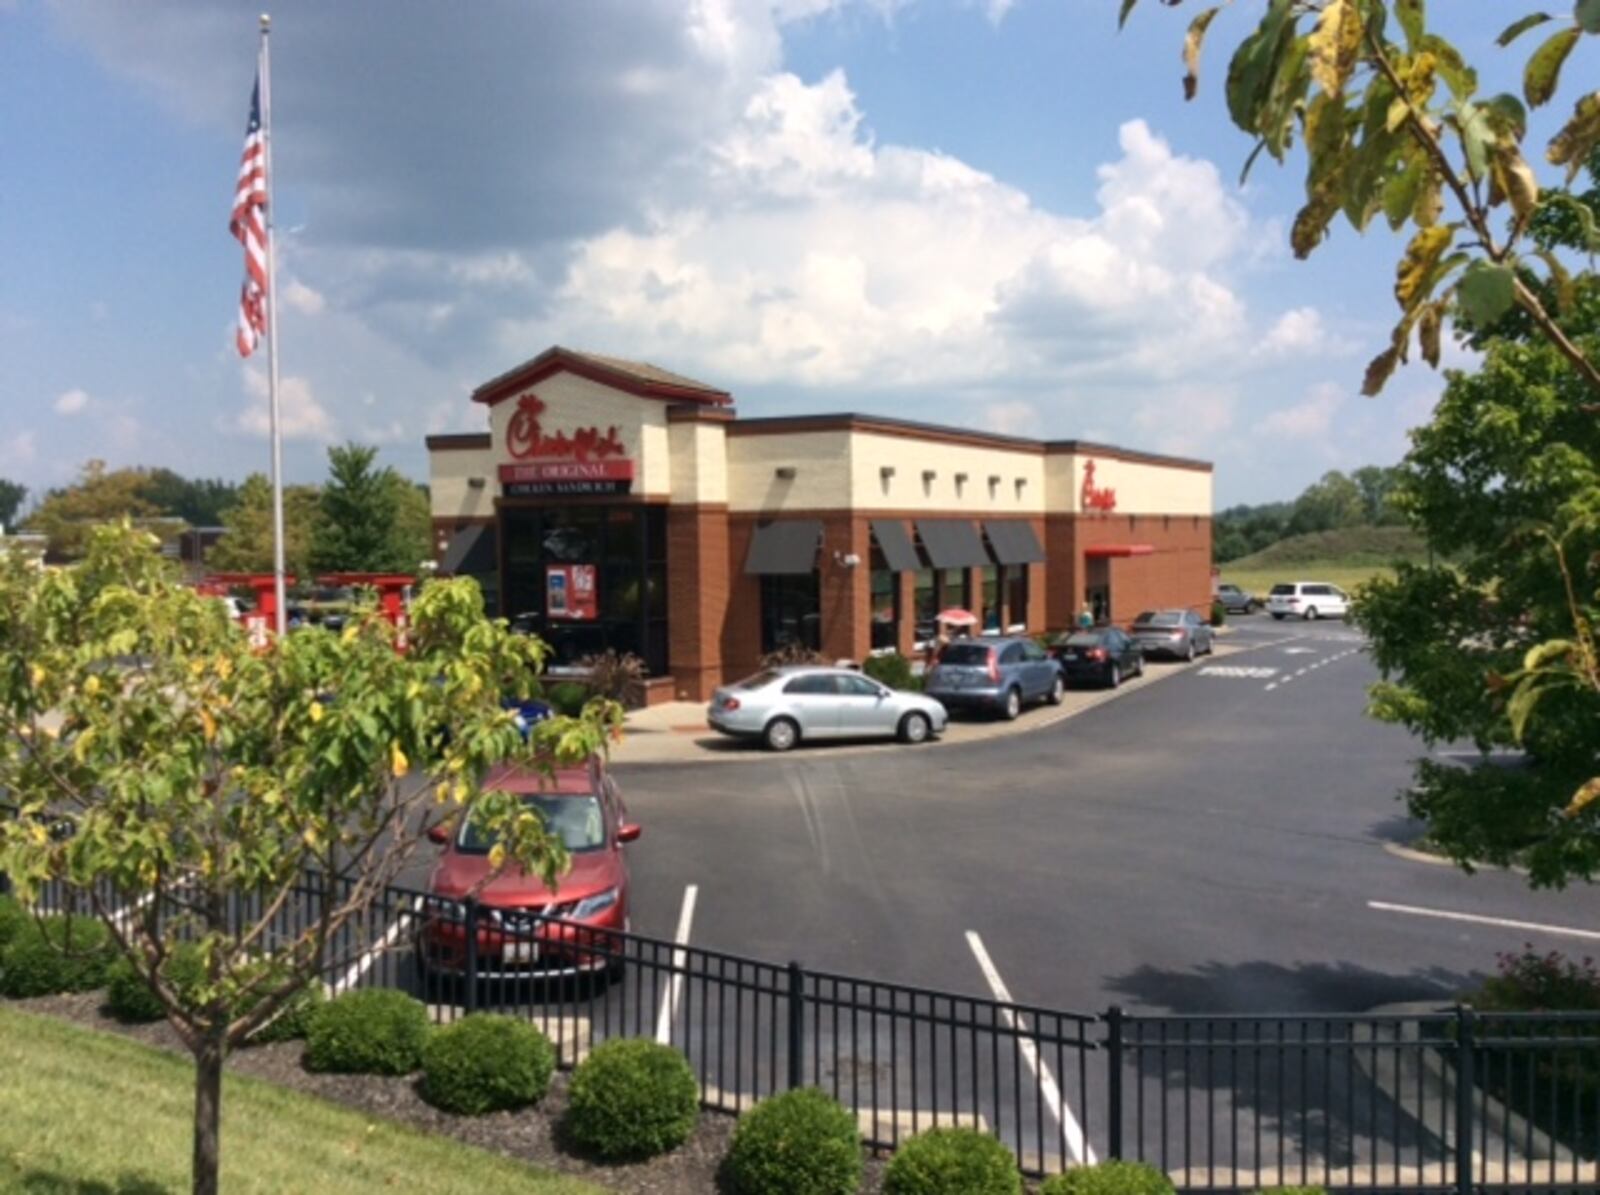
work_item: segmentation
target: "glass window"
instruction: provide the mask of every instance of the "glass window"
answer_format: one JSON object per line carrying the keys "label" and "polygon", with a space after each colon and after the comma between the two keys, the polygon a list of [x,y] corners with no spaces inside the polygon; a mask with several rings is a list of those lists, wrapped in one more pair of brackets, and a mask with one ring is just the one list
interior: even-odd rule
{"label": "glass window", "polygon": [[897,573],[875,567],[871,574],[871,645],[873,649],[895,648],[898,643],[898,629],[900,621],[900,590]]}
{"label": "glass window", "polygon": [[1020,646],[1023,659],[1033,662],[1041,661],[1046,658],[1046,653],[1035,643],[1031,641],[1024,641]]}
{"label": "glass window", "polygon": [[999,601],[1000,597],[1000,579],[998,566],[988,565],[981,570],[982,583],[980,619],[982,629],[988,631],[1003,632],[1005,628],[1002,619]]}
{"label": "glass window", "polygon": [[1183,620],[1183,614],[1173,611],[1153,612],[1147,611],[1142,613],[1136,618],[1135,623],[1158,626],[1179,626]]}
{"label": "glass window", "polygon": [[842,675],[836,677],[839,692],[846,697],[864,697],[876,699],[884,695],[884,690],[872,681],[862,676]]}
{"label": "glass window", "polygon": [[[594,796],[553,795],[530,795],[524,798],[525,805],[538,813],[547,830],[559,838],[569,852],[585,852],[600,849],[606,845],[605,820],[599,799]],[[457,847],[460,852],[468,854],[486,854],[494,844],[494,837],[486,832],[469,816],[463,822],[458,838]]]}
{"label": "glass window", "polygon": [[987,667],[993,650],[989,645],[975,643],[958,643],[948,644],[943,650],[939,658],[939,663],[943,665]]}
{"label": "glass window", "polygon": [[735,687],[745,690],[754,690],[763,688],[778,679],[781,674],[771,669],[760,672],[738,682]]}
{"label": "glass window", "polygon": [[1028,625],[1028,566],[1019,564],[1007,570],[1006,601],[1007,617],[1010,625]]}
{"label": "glass window", "polygon": [[630,507],[612,507],[605,511],[605,559],[608,564],[638,564],[642,550],[640,521],[640,510]]}
{"label": "glass window", "polygon": [[937,604],[938,598],[935,582],[935,572],[931,569],[921,569],[915,574],[914,601],[916,623],[914,633],[918,642],[932,639],[936,633],[935,618],[939,608]]}
{"label": "glass window", "polygon": [[820,647],[820,591],[818,574],[813,572],[803,575],[763,576],[761,582],[762,651],[771,652],[790,644],[798,644],[817,651]]}
{"label": "glass window", "polygon": [[806,674],[789,681],[784,687],[785,694],[796,695],[834,695],[837,691],[836,677],[830,674]]}
{"label": "glass window", "polygon": [[1001,664],[1015,664],[1023,662],[1025,655],[1022,644],[1011,644],[1005,648],[1001,656]]}

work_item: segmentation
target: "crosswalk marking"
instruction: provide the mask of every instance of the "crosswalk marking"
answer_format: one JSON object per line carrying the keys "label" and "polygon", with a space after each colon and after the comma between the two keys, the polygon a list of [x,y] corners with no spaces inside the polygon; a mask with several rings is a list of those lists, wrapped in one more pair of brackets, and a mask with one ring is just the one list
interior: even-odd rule
{"label": "crosswalk marking", "polygon": [[1220,665],[1208,665],[1198,669],[1198,675],[1237,678],[1263,679],[1277,675],[1278,669],[1268,666]]}

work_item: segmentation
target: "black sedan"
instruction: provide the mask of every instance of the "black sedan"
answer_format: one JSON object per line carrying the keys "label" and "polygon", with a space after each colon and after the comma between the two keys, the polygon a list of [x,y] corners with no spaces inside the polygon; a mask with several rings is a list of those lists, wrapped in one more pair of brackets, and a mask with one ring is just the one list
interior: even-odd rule
{"label": "black sedan", "polygon": [[1144,669],[1144,655],[1141,646],[1125,632],[1113,626],[1079,631],[1060,638],[1050,651],[1068,682],[1093,681],[1115,689],[1127,677],[1143,675]]}

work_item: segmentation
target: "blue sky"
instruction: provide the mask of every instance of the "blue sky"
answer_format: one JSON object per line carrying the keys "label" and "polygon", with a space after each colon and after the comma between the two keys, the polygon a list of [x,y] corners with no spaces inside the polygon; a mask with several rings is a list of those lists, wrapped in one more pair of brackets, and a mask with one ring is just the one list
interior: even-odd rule
{"label": "blue sky", "polygon": [[[1259,5],[1247,2],[1216,21],[1200,100],[1182,102],[1178,53],[1187,16],[1147,0],[1118,36],[1112,0],[603,0],[587,3],[300,3],[273,8],[281,346],[290,479],[319,477],[327,443],[361,439],[411,475],[425,478],[424,434],[479,427],[470,388],[553,343],[642,358],[730,389],[745,414],[862,410],[1038,436],[1078,436],[1215,459],[1218,504],[1290,496],[1327,469],[1396,460],[1442,384],[1425,366],[1406,369],[1378,401],[1356,396],[1362,369],[1392,323],[1393,240],[1384,229],[1361,240],[1342,224],[1309,264],[1292,261],[1284,233],[1299,203],[1300,172],[1264,164],[1237,186],[1248,142],[1227,123],[1219,88],[1226,56]],[[88,457],[238,478],[266,464],[263,360],[240,363],[230,343],[242,258],[225,228],[256,51],[255,8],[196,0],[0,1],[0,473],[38,490],[68,480]],[[1522,6],[1452,5],[1462,46],[1511,78],[1522,60],[1482,48]],[[1596,65],[1587,43],[1567,66],[1569,82]]]}

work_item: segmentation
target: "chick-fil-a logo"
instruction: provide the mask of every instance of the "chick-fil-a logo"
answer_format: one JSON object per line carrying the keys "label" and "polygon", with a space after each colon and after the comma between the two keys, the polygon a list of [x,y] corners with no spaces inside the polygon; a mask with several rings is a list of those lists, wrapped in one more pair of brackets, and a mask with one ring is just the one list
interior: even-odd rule
{"label": "chick-fil-a logo", "polygon": [[507,429],[507,451],[513,459],[524,460],[539,458],[570,458],[581,462],[625,455],[625,450],[615,425],[609,426],[603,434],[597,427],[576,428],[571,435],[559,431],[552,435],[544,434],[539,416],[547,410],[546,405],[533,394],[522,397]]}
{"label": "chick-fil-a logo", "polygon": [[1110,512],[1116,510],[1116,493],[1113,487],[1096,487],[1094,483],[1097,462],[1091,459],[1085,462],[1084,477],[1081,489],[1081,504],[1084,509]]}

